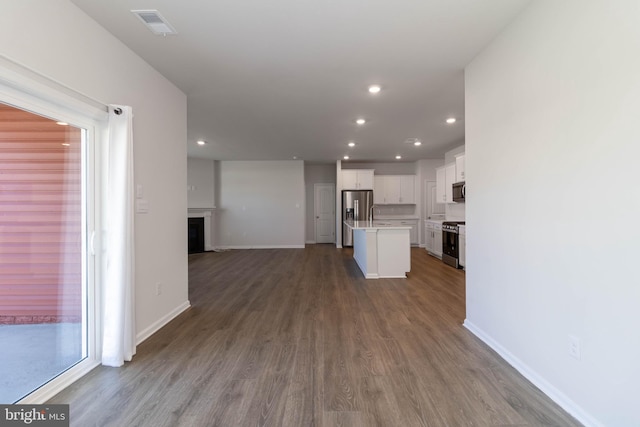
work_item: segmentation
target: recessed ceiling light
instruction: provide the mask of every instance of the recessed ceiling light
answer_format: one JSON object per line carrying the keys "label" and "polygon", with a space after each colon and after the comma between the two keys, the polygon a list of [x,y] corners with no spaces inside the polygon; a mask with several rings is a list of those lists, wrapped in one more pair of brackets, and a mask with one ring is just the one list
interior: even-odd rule
{"label": "recessed ceiling light", "polygon": [[344,161],[345,160],[348,160],[350,158],[348,157],[350,156],[347,155],[343,156]]}
{"label": "recessed ceiling light", "polygon": [[400,155],[396,155],[395,158],[397,160],[399,160],[403,157]]}
{"label": "recessed ceiling light", "polygon": [[349,148],[350,147],[354,147],[356,145],[355,142],[351,141],[348,143]]}
{"label": "recessed ceiling light", "polygon": [[364,125],[366,122],[367,121],[363,118],[359,118],[356,120],[356,124],[360,125]]}
{"label": "recessed ceiling light", "polygon": [[199,140],[198,139],[197,144],[203,146],[204,144],[205,146],[207,142],[203,140]]}
{"label": "recessed ceiling light", "polygon": [[455,123],[456,122],[456,118],[452,117],[446,119],[446,123],[451,124]]}
{"label": "recessed ceiling light", "polygon": [[297,160],[297,156],[293,156],[293,160]]}
{"label": "recessed ceiling light", "polygon": [[62,126],[68,126],[68,123],[66,122],[59,121],[55,123]]}
{"label": "recessed ceiling light", "polygon": [[404,141],[405,144],[411,144],[416,146],[420,146],[422,144],[420,140],[417,138],[409,138]]}
{"label": "recessed ceiling light", "polygon": [[376,94],[380,92],[381,91],[381,87],[378,85],[372,85],[368,87],[368,89],[369,93],[374,94]]}

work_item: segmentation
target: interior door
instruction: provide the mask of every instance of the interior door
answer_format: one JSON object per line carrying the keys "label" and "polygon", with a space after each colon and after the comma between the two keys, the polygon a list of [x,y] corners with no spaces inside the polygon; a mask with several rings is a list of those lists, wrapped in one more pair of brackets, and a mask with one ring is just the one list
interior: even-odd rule
{"label": "interior door", "polygon": [[432,181],[425,181],[425,198],[424,196],[426,217],[428,219],[439,218],[445,215],[445,205],[442,203],[438,203],[437,192],[437,186],[436,182]]}
{"label": "interior door", "polygon": [[314,200],[315,222],[315,239],[316,243],[333,243],[335,240],[335,184],[314,184]]}

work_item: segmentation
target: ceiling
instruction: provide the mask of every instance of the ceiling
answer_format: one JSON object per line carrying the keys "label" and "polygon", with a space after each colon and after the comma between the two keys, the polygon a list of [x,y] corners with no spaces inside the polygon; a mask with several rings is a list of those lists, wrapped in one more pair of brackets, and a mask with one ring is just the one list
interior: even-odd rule
{"label": "ceiling", "polygon": [[[464,67],[525,7],[529,0],[279,0],[275,1],[253,0],[70,0],[123,42],[183,91],[188,99],[188,156],[223,160],[284,160],[296,158],[311,162],[334,162],[349,154],[351,161],[393,161],[400,154],[403,161],[442,157],[446,151],[464,142]],[[176,35],[156,36],[130,11],[135,9],[156,9],[177,31]],[[377,95],[368,94],[369,84],[380,84],[383,90]],[[420,148],[405,142],[409,138],[417,138],[423,142]],[[369,122],[362,126],[354,124],[357,117],[364,117]],[[444,123],[449,116],[459,120],[453,126]],[[200,138],[208,142],[203,147],[195,144]],[[346,146],[350,140],[357,144],[352,149]]]}

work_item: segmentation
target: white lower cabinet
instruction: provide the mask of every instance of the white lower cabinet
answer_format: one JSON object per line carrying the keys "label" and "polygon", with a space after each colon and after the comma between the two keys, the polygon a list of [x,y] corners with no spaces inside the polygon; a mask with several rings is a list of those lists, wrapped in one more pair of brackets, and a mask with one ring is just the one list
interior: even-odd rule
{"label": "white lower cabinet", "polygon": [[425,249],[429,252],[431,252],[434,244],[433,242],[434,240],[433,229],[434,231],[434,226],[433,222],[428,221],[424,221],[425,235]]}
{"label": "white lower cabinet", "polygon": [[411,226],[410,235],[410,244],[413,246],[419,246],[418,229],[418,220],[416,219],[399,220],[392,220],[380,221],[383,222],[388,223],[395,226]]}
{"label": "white lower cabinet", "polygon": [[417,246],[419,244],[418,233],[418,220],[403,220],[399,223],[404,226],[411,226],[410,235],[410,241],[411,245]]}
{"label": "white lower cabinet", "polygon": [[425,220],[425,231],[426,235],[425,248],[431,255],[441,258],[442,256],[442,222],[438,221],[433,221]]}

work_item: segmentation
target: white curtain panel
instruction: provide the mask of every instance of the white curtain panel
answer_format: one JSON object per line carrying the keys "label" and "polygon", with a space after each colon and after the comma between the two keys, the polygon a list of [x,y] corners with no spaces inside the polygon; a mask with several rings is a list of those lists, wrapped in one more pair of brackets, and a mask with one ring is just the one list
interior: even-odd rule
{"label": "white curtain panel", "polygon": [[106,243],[106,269],[103,284],[103,320],[102,365],[118,367],[131,360],[136,350],[135,342],[134,267],[134,173],[132,130],[132,108],[127,106],[109,105],[107,181],[107,193],[105,210],[107,230]]}

